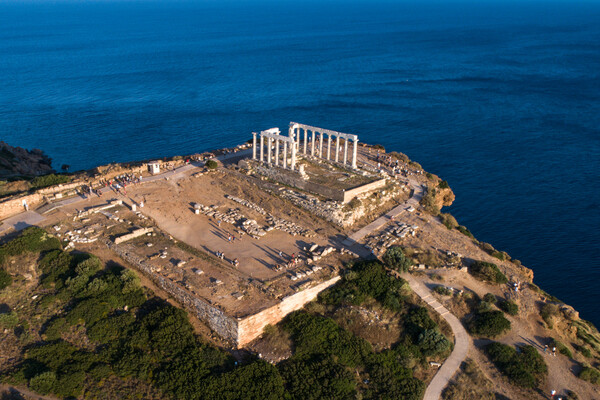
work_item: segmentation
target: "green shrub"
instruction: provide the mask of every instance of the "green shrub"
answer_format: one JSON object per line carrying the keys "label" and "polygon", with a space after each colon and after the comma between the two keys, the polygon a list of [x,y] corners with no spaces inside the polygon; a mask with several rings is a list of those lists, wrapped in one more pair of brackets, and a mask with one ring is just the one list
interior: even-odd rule
{"label": "green shrub", "polygon": [[2,290],[12,284],[12,276],[7,272],[3,269],[0,269],[0,290]]}
{"label": "green shrub", "polygon": [[379,144],[375,144],[371,146],[374,149],[380,150],[384,152],[385,152],[385,147],[383,145]]}
{"label": "green shrub", "polygon": [[15,256],[23,254],[26,252],[43,252],[61,248],[60,240],[50,235],[42,229],[37,227],[30,227],[23,230],[19,236],[0,247],[0,264],[4,262],[7,256]]}
{"label": "green shrub", "polygon": [[579,345],[578,350],[581,354],[587,358],[591,358],[592,357],[592,353],[591,353],[590,349],[587,348]]}
{"label": "green shrub", "polygon": [[12,311],[8,313],[4,313],[0,314],[0,327],[3,328],[11,329],[17,326],[17,325],[19,321],[18,316],[15,311]]}
{"label": "green shrub", "polygon": [[491,293],[488,293],[484,295],[483,299],[485,302],[492,303],[492,304],[496,302],[496,296]]}
{"label": "green shrub", "polygon": [[460,225],[456,227],[457,230],[463,234],[471,238],[472,239],[474,239],[474,235],[469,231],[469,229],[462,225]]}
{"label": "green shrub", "polygon": [[205,165],[206,165],[206,167],[210,169],[214,169],[218,168],[218,163],[214,160],[208,160]]}
{"label": "green shrub", "polygon": [[514,316],[518,314],[518,305],[512,301],[502,299],[502,300],[499,301],[498,306],[500,309],[510,315]]}
{"label": "green shrub", "polygon": [[499,269],[495,264],[487,262],[481,261],[476,261],[469,267],[469,272],[475,277],[481,280],[493,283],[502,284],[509,282],[506,277]]}
{"label": "green shrub", "polygon": [[542,307],[540,314],[542,318],[550,329],[554,328],[553,327],[553,318],[559,315],[559,309],[558,305],[550,303],[545,303]]}
{"label": "green shrub", "polygon": [[485,350],[492,361],[498,368],[505,375],[515,384],[522,387],[531,388],[547,374],[547,367],[542,357],[533,346],[526,345],[519,348],[520,352],[517,352],[513,347],[496,342],[486,345]]}
{"label": "green shrub", "polygon": [[316,357],[309,359],[301,359],[293,358],[281,364],[280,369],[287,391],[293,399],[354,399],[356,394],[356,382],[354,378],[354,374],[347,368],[329,358]]}
{"label": "green shrub", "polygon": [[442,213],[440,214],[439,215],[440,221],[450,230],[458,227],[459,225],[456,219],[451,214],[447,213]]}
{"label": "green shrub", "polygon": [[448,189],[449,187],[449,185],[447,181],[445,180],[443,180],[439,182],[438,187],[441,189]]}
{"label": "green shrub", "polygon": [[553,338],[550,346],[552,347],[556,347],[557,350],[562,354],[570,358],[573,358],[573,355],[570,349],[565,345],[561,342]]}
{"label": "green shrub", "polygon": [[412,265],[412,261],[406,257],[401,246],[393,246],[388,249],[385,253],[382,258],[385,265],[390,268],[399,271],[404,272],[408,271],[409,267]]}
{"label": "green shrub", "polygon": [[45,372],[41,373],[30,379],[29,383],[29,387],[36,392],[45,395],[52,393],[55,389],[57,382],[56,374],[50,370]]}
{"label": "green shrub", "polygon": [[440,213],[440,209],[436,203],[435,196],[436,198],[437,191],[434,187],[428,186],[426,192],[423,196],[420,201],[421,206],[428,212],[436,217]]}
{"label": "green shrub", "polygon": [[498,336],[511,329],[511,323],[506,319],[501,311],[487,311],[485,312],[476,313],[473,317],[469,325],[469,330],[472,334],[485,337],[493,338]]}
{"label": "green shrub", "polygon": [[452,295],[452,290],[444,286],[441,285],[434,287],[433,291],[441,295],[449,296]]}
{"label": "green shrub", "polygon": [[70,177],[65,175],[48,174],[50,175],[39,176],[30,181],[32,189],[39,189],[55,185],[66,183],[70,181]]}
{"label": "green shrub", "polygon": [[419,335],[417,343],[421,350],[424,356],[431,356],[446,352],[448,350],[451,348],[451,344],[449,340],[437,329],[426,329]]}
{"label": "green shrub", "polygon": [[362,204],[360,200],[356,197],[352,199],[346,204],[345,204],[343,208],[346,212],[354,210],[358,208]]}
{"label": "green shrub", "polygon": [[284,322],[283,328],[289,332],[295,347],[295,356],[300,357],[309,357],[313,355],[318,354],[325,356],[334,356],[341,364],[351,367],[355,367],[360,364],[364,359],[372,350],[371,345],[363,339],[358,337],[338,326],[332,319],[310,314],[303,312],[296,312],[289,315]]}
{"label": "green shrub", "polygon": [[583,367],[578,376],[580,379],[593,383],[593,384],[600,385],[600,371],[595,368],[588,366],[583,366]]}

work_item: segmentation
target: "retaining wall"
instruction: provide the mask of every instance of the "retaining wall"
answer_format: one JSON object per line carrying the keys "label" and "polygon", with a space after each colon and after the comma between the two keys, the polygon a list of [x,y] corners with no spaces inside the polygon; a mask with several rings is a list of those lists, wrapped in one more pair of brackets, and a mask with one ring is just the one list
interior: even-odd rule
{"label": "retaining wall", "polygon": [[340,275],[335,277],[318,285],[286,297],[278,304],[251,316],[238,320],[238,345],[242,346],[250,342],[262,334],[264,327],[269,324],[273,325],[279,322],[287,315],[292,312],[300,309],[307,303],[316,298],[319,293],[336,283],[340,279]]}

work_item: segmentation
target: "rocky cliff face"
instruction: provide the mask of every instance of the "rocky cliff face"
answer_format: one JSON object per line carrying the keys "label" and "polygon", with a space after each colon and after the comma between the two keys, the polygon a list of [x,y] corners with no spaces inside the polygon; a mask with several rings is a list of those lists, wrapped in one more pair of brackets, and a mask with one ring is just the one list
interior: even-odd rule
{"label": "rocky cliff face", "polygon": [[18,147],[14,147],[9,145],[4,142],[0,141],[0,178],[9,178],[19,176],[34,176],[47,174],[55,172],[51,166],[51,159],[39,149],[28,150]]}
{"label": "rocky cliff face", "polygon": [[455,200],[455,196],[453,192],[450,188],[443,188],[445,189],[437,188],[435,194],[435,204],[439,210],[440,209],[445,206],[450,206],[453,202]]}

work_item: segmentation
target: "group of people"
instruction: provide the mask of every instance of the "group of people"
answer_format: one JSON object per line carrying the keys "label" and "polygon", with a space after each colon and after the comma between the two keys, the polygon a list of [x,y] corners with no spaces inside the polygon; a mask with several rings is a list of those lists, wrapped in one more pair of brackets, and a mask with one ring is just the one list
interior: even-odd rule
{"label": "group of people", "polygon": [[[225,257],[224,252],[220,251],[216,251],[215,254],[219,259],[224,260],[225,260]],[[234,260],[230,260],[230,261],[233,266],[238,267],[239,265],[239,260],[236,258],[232,259]]]}
{"label": "group of people", "polygon": [[[295,267],[300,261],[300,257],[294,253],[292,253],[289,259],[283,264],[277,264],[276,269],[278,271],[282,270],[284,267],[288,269]],[[279,250],[279,257],[283,259],[283,252]]]}

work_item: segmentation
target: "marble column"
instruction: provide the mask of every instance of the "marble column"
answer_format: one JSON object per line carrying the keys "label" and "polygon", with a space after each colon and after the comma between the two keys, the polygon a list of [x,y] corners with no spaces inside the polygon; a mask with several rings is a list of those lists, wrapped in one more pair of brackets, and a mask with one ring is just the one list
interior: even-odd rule
{"label": "marble column", "polygon": [[343,164],[345,165],[347,164],[348,146],[348,140],[346,137],[344,140],[344,151]]}
{"label": "marble column", "polygon": [[308,130],[306,129],[304,129],[304,143],[303,154],[307,154],[307,142]]}
{"label": "marble column", "polygon": [[[283,168],[287,168],[287,141],[284,141],[283,144]],[[293,143],[292,146],[293,148]]]}
{"label": "marble column", "polygon": [[279,149],[280,143],[279,139],[275,139],[275,166],[278,166],[279,164]]}
{"label": "marble column", "polygon": [[257,140],[256,136],[257,134],[256,132],[252,132],[253,136],[253,160],[256,160],[256,154]]}
{"label": "marble column", "polygon": [[272,138],[268,137],[267,140],[267,146],[268,150],[267,155],[267,162],[270,166],[271,162],[272,144]]}
{"label": "marble column", "polygon": [[330,134],[328,134],[328,141],[327,154],[327,158],[328,162],[330,160],[330,156],[332,140],[332,135]]}
{"label": "marble column", "polygon": [[353,145],[353,150],[352,167],[353,169],[357,169],[357,155],[358,139],[355,139]]}
{"label": "marble column", "polygon": [[338,135],[336,138],[335,161],[336,162],[340,161],[339,160],[340,141],[340,137]]}
{"label": "marble column", "polygon": [[312,134],[312,141],[311,152],[311,156],[314,156],[315,154],[315,137],[316,133],[313,129]]}
{"label": "marble column", "polygon": [[319,158],[322,158],[323,142],[323,132],[320,132],[319,137]]}
{"label": "marble column", "polygon": [[260,139],[260,162],[263,162],[264,156],[263,157],[264,149],[264,138],[261,134]]}
{"label": "marble column", "polygon": [[291,170],[293,170],[295,169],[296,159],[296,147],[294,144],[291,149]]}

